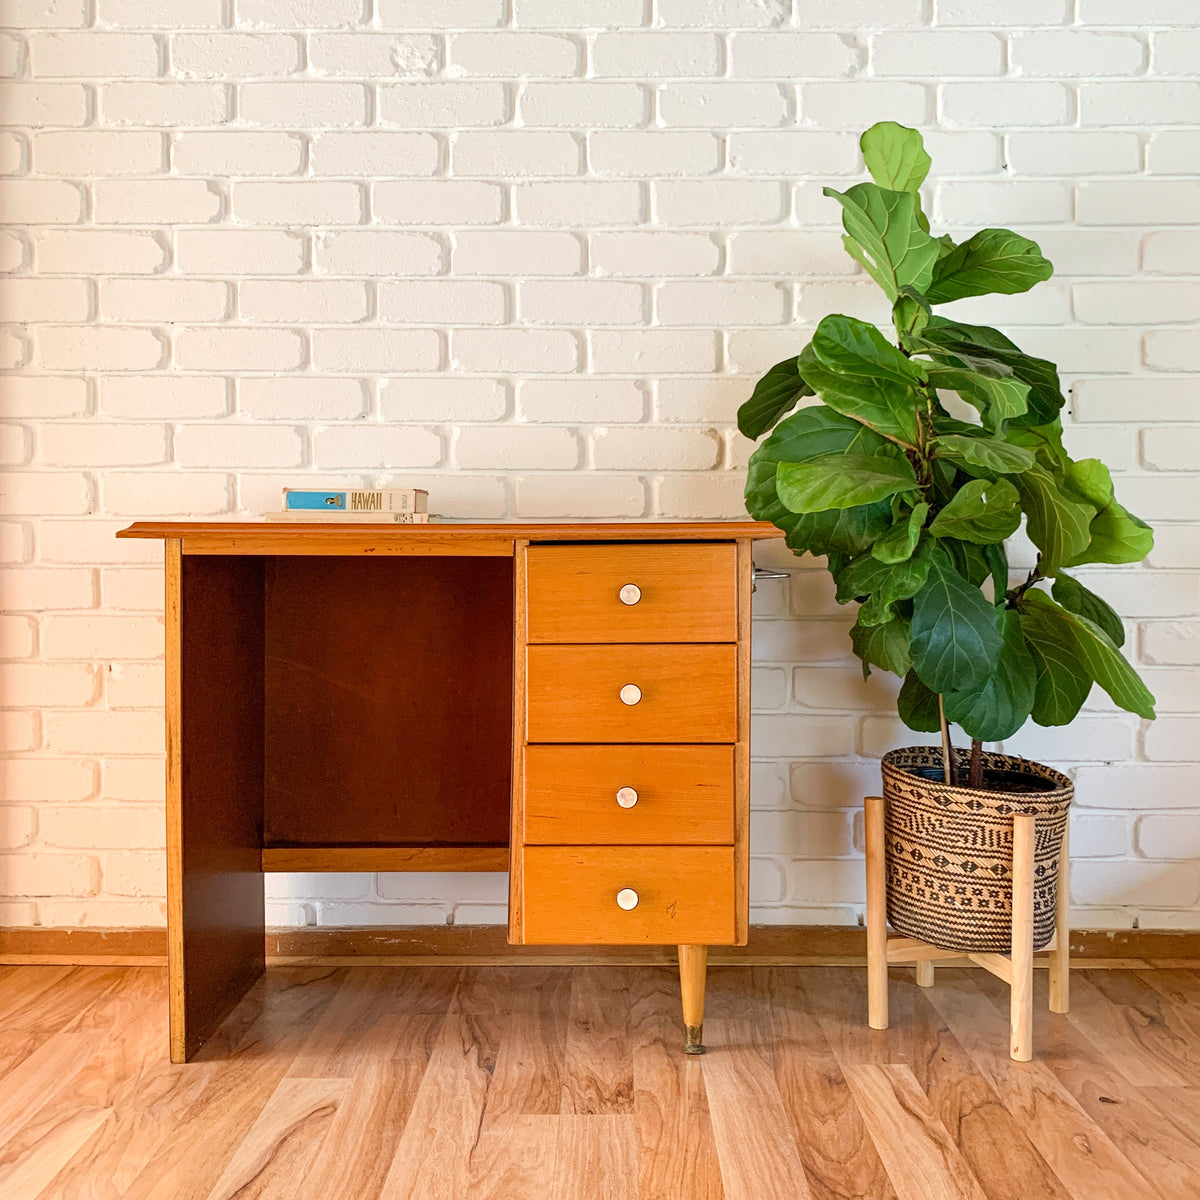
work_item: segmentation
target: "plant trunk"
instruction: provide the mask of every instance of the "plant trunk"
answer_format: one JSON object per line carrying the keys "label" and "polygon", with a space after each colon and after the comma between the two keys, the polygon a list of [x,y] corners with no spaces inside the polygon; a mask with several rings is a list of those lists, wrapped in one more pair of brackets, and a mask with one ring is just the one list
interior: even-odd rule
{"label": "plant trunk", "polygon": [[981,788],[983,783],[983,771],[982,742],[976,739],[972,739],[970,752],[968,785],[973,788]]}
{"label": "plant trunk", "polygon": [[956,770],[953,749],[949,731],[949,726],[945,715],[942,697],[939,693],[938,698],[938,704],[945,783],[951,786],[956,785]]}

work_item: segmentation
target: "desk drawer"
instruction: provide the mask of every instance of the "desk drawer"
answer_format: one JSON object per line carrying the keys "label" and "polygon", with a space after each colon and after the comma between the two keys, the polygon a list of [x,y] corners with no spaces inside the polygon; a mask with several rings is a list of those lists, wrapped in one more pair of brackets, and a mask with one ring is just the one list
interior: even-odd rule
{"label": "desk drawer", "polygon": [[525,843],[530,844],[574,845],[733,844],[733,747],[725,746],[530,745],[525,750]]}
{"label": "desk drawer", "polygon": [[529,646],[527,650],[527,742],[694,743],[737,741],[737,680],[736,645],[723,645],[579,645]]}
{"label": "desk drawer", "polygon": [[535,944],[732,944],[734,940],[734,852],[732,847],[565,847],[533,846],[524,850],[524,942]]}
{"label": "desk drawer", "polygon": [[736,549],[733,544],[532,546],[527,553],[528,589],[528,642],[535,643],[735,642],[737,635],[736,615],[737,601]]}

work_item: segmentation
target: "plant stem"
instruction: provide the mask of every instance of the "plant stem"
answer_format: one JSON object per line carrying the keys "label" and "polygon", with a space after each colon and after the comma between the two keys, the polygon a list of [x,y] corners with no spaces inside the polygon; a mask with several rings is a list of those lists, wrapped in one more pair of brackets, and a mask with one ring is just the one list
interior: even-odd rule
{"label": "plant stem", "polygon": [[948,723],[945,715],[942,697],[939,693],[938,698],[939,717],[941,733],[944,770],[944,780],[946,784],[953,786],[956,782],[953,752]]}
{"label": "plant stem", "polygon": [[975,788],[982,787],[983,779],[982,743],[977,739],[972,739],[970,752],[968,785]]}

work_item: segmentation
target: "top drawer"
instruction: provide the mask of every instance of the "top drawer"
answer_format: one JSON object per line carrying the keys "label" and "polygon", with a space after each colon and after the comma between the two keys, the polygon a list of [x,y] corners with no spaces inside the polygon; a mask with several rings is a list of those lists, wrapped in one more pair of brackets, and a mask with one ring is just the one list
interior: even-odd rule
{"label": "top drawer", "polygon": [[527,641],[533,643],[735,642],[737,638],[737,593],[736,548],[732,543],[676,544],[530,546],[527,551],[528,619]]}

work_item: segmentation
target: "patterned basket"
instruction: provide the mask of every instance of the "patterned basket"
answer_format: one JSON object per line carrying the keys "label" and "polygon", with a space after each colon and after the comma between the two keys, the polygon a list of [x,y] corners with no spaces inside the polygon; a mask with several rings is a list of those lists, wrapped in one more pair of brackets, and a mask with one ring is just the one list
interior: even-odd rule
{"label": "patterned basket", "polygon": [[[1034,946],[1042,949],[1053,936],[1059,859],[1074,784],[1063,774],[1032,761],[995,753],[984,753],[984,771],[1003,771],[1047,782],[1051,790],[1005,793],[943,783],[941,748],[919,747],[889,751],[882,760],[883,788],[886,805],[887,916],[897,932],[948,950],[1008,953],[1011,948],[1013,814],[1035,815]],[[966,779],[968,751],[956,751],[958,777]]]}

